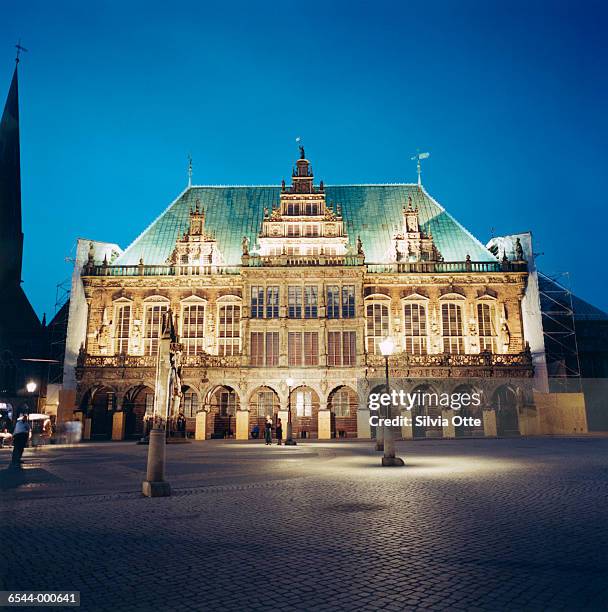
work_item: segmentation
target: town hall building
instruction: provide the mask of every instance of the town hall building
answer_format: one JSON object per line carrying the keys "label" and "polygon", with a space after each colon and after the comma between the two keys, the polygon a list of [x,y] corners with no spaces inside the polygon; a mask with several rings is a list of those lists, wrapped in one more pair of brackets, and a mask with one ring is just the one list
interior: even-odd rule
{"label": "town hall building", "polygon": [[[301,438],[373,437],[367,400],[370,392],[384,385],[384,360],[379,350],[380,341],[391,336],[396,348],[389,361],[390,378],[407,391],[451,392],[478,391],[482,399],[481,406],[462,408],[462,414],[479,417],[479,427],[403,427],[404,438],[514,435],[542,433],[543,424],[532,385],[534,367],[522,307],[528,284],[528,263],[518,238],[510,252],[493,253],[469,233],[420,184],[327,185],[317,180],[302,147],[289,181],[277,186],[189,186],[125,251],[115,244],[80,240],[71,296],[63,387],[73,389],[73,405],[85,423],[86,437],[140,438],[145,433],[147,417],[153,413],[156,358],[163,313],[172,312],[182,347],[183,410],[188,431],[200,438],[231,436],[246,438],[269,417],[285,419],[291,405],[294,435]],[[577,408],[569,429],[585,430],[584,413]],[[421,413],[442,416],[441,406],[420,406]]]}

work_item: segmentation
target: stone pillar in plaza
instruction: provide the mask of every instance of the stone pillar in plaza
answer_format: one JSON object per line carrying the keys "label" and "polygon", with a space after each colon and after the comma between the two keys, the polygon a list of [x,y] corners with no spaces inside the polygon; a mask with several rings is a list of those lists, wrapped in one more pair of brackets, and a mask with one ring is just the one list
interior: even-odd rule
{"label": "stone pillar in plaza", "polygon": [[125,436],[126,416],[124,411],[118,411],[113,414],[112,425],[112,440],[123,440]]}
{"label": "stone pillar in plaza", "polygon": [[236,440],[249,440],[249,420],[250,410],[236,410]]}
{"label": "stone pillar in plaza", "polygon": [[207,411],[203,410],[196,414],[195,429],[195,440],[206,440],[206,433]]}
{"label": "stone pillar in plaza", "polygon": [[497,433],[496,412],[492,409],[483,409],[483,419],[484,437],[496,437]]}

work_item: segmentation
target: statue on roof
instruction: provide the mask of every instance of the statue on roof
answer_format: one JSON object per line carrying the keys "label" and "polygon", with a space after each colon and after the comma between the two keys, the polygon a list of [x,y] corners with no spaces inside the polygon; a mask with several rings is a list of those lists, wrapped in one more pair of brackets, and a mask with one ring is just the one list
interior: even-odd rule
{"label": "statue on roof", "polygon": [[516,260],[519,261],[523,261],[524,259],[524,254],[522,245],[520,240],[519,237],[516,240],[515,246],[515,250]]}
{"label": "statue on roof", "polygon": [[363,246],[360,235],[359,236],[358,234],[356,243],[357,249],[357,253],[358,255],[362,255],[364,254],[363,250]]}
{"label": "statue on roof", "polygon": [[249,239],[247,236],[243,236],[242,243],[242,255],[249,255]]}
{"label": "statue on roof", "polygon": [[299,145],[300,155],[300,159],[305,159],[305,151],[303,145]]}

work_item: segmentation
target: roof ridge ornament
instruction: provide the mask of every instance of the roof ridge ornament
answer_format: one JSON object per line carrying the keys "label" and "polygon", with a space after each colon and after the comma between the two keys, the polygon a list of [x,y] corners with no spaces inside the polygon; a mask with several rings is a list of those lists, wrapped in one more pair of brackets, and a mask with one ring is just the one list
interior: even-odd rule
{"label": "roof ridge ornament", "polygon": [[189,188],[193,185],[192,184],[193,166],[191,154],[188,154],[188,186]]}
{"label": "roof ridge ornament", "polygon": [[427,152],[420,153],[419,149],[417,149],[416,154],[409,159],[417,161],[417,172],[418,178],[417,183],[420,188],[422,186],[421,179],[421,160],[428,159],[431,153]]}

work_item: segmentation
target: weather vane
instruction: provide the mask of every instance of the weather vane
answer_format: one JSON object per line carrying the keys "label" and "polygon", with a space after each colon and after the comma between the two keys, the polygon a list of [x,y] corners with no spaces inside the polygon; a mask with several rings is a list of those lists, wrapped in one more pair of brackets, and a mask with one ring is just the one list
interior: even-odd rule
{"label": "weather vane", "polygon": [[421,186],[421,161],[430,157],[430,153],[426,152],[420,153],[417,148],[417,153],[413,156],[411,158],[412,161],[415,160],[417,161],[417,169],[418,181],[418,185]]}
{"label": "weather vane", "polygon": [[188,154],[188,187],[192,187],[192,179],[193,169],[192,158],[191,154]]}
{"label": "weather vane", "polygon": [[21,44],[21,40],[20,38],[18,42],[15,46],[17,50],[17,52],[15,60],[17,64],[19,63],[20,59],[19,60],[21,51],[28,52],[28,49],[22,46]]}

